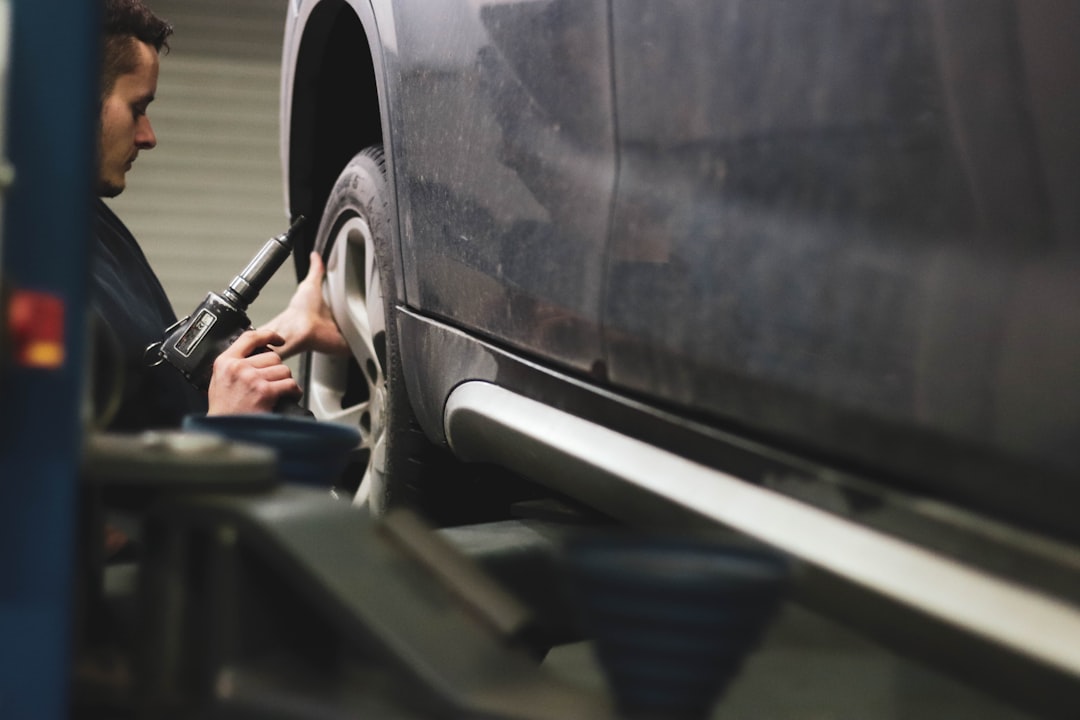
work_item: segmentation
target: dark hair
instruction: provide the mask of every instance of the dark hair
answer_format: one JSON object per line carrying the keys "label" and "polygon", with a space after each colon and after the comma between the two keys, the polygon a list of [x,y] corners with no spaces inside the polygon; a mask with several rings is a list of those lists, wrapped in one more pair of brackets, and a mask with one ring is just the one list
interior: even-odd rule
{"label": "dark hair", "polygon": [[137,59],[135,41],[141,41],[160,51],[169,49],[168,40],[173,31],[172,25],[154,14],[141,0],[103,0],[103,51],[101,97],[105,98],[110,94],[118,76],[135,71]]}

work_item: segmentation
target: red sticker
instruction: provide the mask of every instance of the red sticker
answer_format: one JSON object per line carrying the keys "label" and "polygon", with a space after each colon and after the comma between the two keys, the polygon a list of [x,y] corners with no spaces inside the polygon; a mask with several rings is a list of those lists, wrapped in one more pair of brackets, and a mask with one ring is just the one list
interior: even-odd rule
{"label": "red sticker", "polygon": [[62,366],[64,359],[64,304],[61,298],[47,293],[31,291],[15,291],[10,298],[8,310],[8,324],[12,345],[12,355],[16,364],[31,368],[55,369]]}

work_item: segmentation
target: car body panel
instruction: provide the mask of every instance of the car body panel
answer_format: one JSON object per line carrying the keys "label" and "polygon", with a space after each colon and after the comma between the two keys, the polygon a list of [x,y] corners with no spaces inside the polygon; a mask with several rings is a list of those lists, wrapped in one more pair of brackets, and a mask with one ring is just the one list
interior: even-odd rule
{"label": "car body panel", "polygon": [[568,367],[587,369],[601,357],[599,321],[604,254],[615,173],[606,3],[596,0],[569,2],[479,2],[475,0],[448,0],[438,3],[397,3],[394,8],[398,54],[390,75],[402,109],[394,124],[393,143],[405,267],[414,269],[406,278],[407,304]]}
{"label": "car body panel", "polygon": [[1041,9],[1022,3],[829,2],[647,0],[613,6],[620,173],[605,304],[608,375],[613,385],[817,453],[968,503],[1022,511],[1037,523],[1058,504],[1076,501],[1080,456],[1080,238],[1077,233],[1080,144],[1065,128],[1080,126],[1080,62],[1069,32],[1050,30],[1054,19],[1076,29],[1077,11],[1058,2]]}
{"label": "car body panel", "polygon": [[[296,138],[293,74],[314,8],[351,8],[372,52],[378,96],[352,110],[377,115],[397,203],[398,303],[459,329],[464,337],[494,344],[667,411],[775,444],[844,468],[1054,533],[1076,537],[1068,508],[1080,497],[1080,212],[1080,45],[1080,6],[1063,0],[1019,4],[1016,0],[787,2],[779,0],[483,1],[298,0],[288,26],[283,79],[283,148],[287,181],[295,191],[306,146]],[[404,347],[416,371],[407,370],[410,398],[430,436],[437,439],[445,390],[473,377],[471,360],[446,356],[440,347]],[[677,437],[652,440],[676,448]]]}

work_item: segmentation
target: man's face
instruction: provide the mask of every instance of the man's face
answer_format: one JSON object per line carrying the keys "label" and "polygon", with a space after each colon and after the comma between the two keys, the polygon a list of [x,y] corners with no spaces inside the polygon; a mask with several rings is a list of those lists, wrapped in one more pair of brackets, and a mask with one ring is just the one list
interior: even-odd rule
{"label": "man's face", "polygon": [[104,99],[101,109],[98,161],[98,194],[103,197],[115,197],[122,192],[126,184],[125,176],[140,151],[152,149],[156,144],[156,138],[146,111],[156,93],[159,68],[158,52],[150,45],[135,40],[138,62],[134,71],[118,77],[110,94]]}

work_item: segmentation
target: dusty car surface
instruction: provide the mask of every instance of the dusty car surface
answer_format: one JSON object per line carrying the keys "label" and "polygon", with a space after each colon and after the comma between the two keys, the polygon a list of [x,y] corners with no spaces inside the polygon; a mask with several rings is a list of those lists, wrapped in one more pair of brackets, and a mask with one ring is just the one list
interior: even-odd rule
{"label": "dusty car surface", "polygon": [[[286,28],[282,102],[282,148],[288,213],[319,219],[305,242],[328,258],[327,294],[354,357],[309,357],[303,371],[308,403],[318,417],[358,424],[365,450],[347,492],[377,512],[402,502],[420,507],[438,522],[458,523],[518,496],[461,469],[462,461],[511,470],[536,494],[576,500],[622,522],[661,527],[685,516],[735,527],[865,587],[863,570],[839,570],[838,550],[806,526],[787,537],[769,533],[772,498],[792,499],[839,522],[959,558],[995,583],[999,579],[1076,603],[1080,590],[1062,569],[1080,536],[1080,197],[1080,6],[1069,2],[990,1],[578,0],[291,0]],[[741,517],[728,499],[745,489],[766,504]],[[1040,648],[1041,659],[1071,677],[1080,664]],[[913,577],[877,589],[889,598]],[[918,612],[935,615],[938,600],[923,599]]]}

